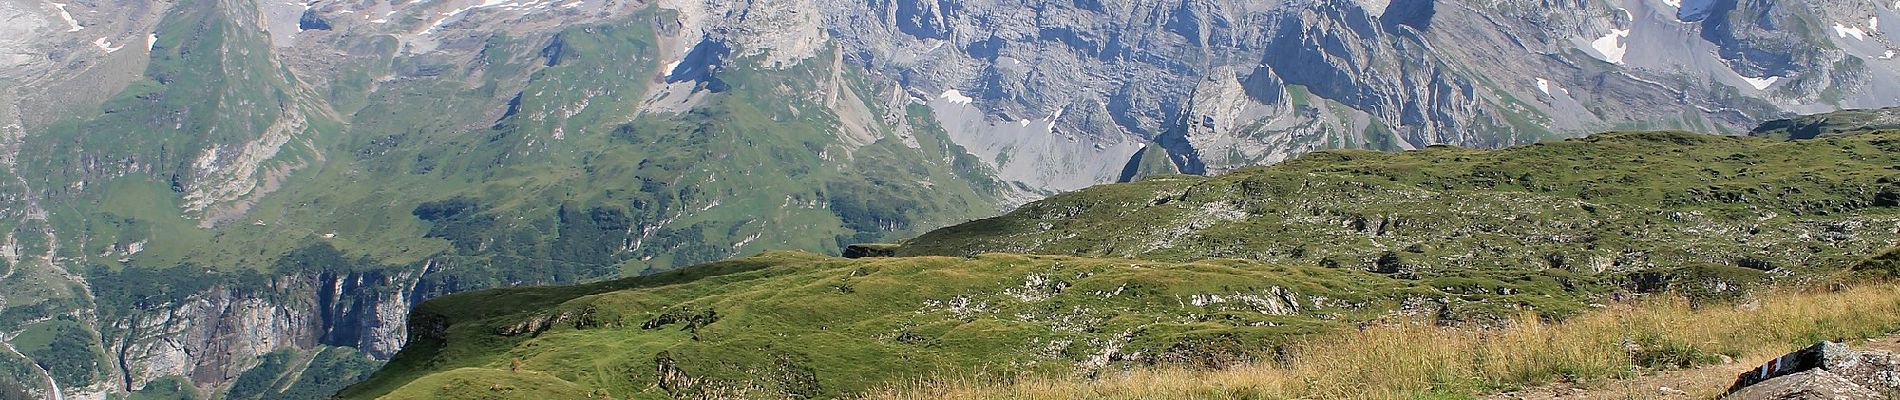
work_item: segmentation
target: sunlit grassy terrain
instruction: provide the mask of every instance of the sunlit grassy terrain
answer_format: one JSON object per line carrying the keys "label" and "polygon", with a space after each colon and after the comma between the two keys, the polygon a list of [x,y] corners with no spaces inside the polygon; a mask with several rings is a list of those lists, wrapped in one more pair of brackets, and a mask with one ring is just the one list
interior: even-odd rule
{"label": "sunlit grassy terrain", "polygon": [[1857,339],[1883,335],[1900,328],[1900,285],[1874,284],[1835,291],[1771,291],[1745,303],[1695,308],[1681,297],[1658,297],[1629,304],[1614,305],[1557,324],[1526,317],[1503,329],[1463,329],[1415,323],[1395,323],[1304,340],[1290,347],[1283,361],[1255,363],[1219,370],[1164,368],[1108,373],[1094,380],[1065,377],[1024,377],[1020,379],[948,377],[895,386],[865,396],[876,399],[1174,399],[1369,398],[1385,399],[1462,398],[1529,386],[1574,381],[1586,386],[1608,386],[1621,379],[1665,369],[1694,367],[1721,362],[1722,358],[1752,359],[1785,353],[1821,340]]}

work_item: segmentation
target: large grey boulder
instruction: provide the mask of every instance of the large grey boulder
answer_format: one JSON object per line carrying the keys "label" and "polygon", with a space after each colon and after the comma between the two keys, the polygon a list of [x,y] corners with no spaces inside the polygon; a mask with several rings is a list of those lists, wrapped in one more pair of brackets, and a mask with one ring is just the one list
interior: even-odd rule
{"label": "large grey boulder", "polygon": [[1840,343],[1822,342],[1811,347],[1782,356],[1746,373],[1741,374],[1724,398],[1735,400],[1837,399],[1893,399],[1900,390],[1900,358],[1886,351],[1855,351]]}
{"label": "large grey boulder", "polygon": [[1759,383],[1729,394],[1724,399],[1771,400],[1824,400],[1847,399],[1885,399],[1890,397],[1866,388],[1829,371],[1816,369],[1783,376]]}

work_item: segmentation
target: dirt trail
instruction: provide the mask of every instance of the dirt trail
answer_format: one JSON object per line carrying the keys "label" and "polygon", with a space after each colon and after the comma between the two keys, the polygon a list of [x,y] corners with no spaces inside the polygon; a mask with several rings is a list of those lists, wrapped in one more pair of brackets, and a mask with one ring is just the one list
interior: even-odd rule
{"label": "dirt trail", "polygon": [[[1587,384],[1556,384],[1490,396],[1490,400],[1558,400],[1639,399],[1714,399],[1724,393],[1738,375],[1786,353],[1774,352],[1770,354],[1753,354],[1737,359],[1730,363],[1690,369],[1655,372],[1631,379]],[[1879,350],[1900,353],[1900,334],[1891,334],[1861,342],[1850,342],[1849,346],[1856,350]]]}

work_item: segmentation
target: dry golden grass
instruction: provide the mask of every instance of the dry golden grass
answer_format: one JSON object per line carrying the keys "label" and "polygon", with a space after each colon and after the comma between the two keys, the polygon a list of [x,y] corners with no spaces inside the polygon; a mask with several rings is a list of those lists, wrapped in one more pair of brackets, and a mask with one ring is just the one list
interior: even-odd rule
{"label": "dry golden grass", "polygon": [[[1291,346],[1283,365],[1255,364],[1214,371],[1162,368],[1106,374],[1094,380],[1059,377],[1020,377],[1013,379],[943,378],[885,389],[866,396],[873,399],[1237,399],[1326,398],[1355,399],[1466,398],[1520,388],[1566,382],[1640,397],[1643,392],[1616,384],[1656,371],[1716,364],[1724,356],[1748,362],[1776,355],[1825,339],[1855,339],[1879,336],[1900,329],[1900,285],[1878,284],[1828,291],[1777,291],[1760,293],[1751,303],[1693,308],[1685,299],[1660,297],[1612,307],[1554,324],[1527,317],[1501,329],[1466,329],[1437,327],[1419,323],[1398,323],[1307,340]],[[1714,378],[1693,377],[1724,381],[1699,385],[1698,391],[1720,390],[1733,375],[1716,373]]]}

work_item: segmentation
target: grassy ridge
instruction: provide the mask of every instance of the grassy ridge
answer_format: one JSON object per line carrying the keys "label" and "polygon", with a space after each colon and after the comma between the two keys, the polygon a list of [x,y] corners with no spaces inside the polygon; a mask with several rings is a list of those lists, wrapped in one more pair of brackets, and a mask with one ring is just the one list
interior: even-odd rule
{"label": "grassy ridge", "polygon": [[1422,280],[1498,307],[1527,306],[1558,314],[1579,310],[1547,299],[1575,299],[1574,293],[1679,290],[1719,296],[1739,286],[1695,284],[1697,276],[1744,284],[1819,276],[1893,244],[1900,213],[1900,132],[1886,131],[1812,141],[1789,141],[1670,132],[1615,133],[1493,151],[1439,148],[1400,153],[1353,151],[1320,152],[1275,166],[1248,169],[1217,177],[1159,177],[1132,184],[1105,186],[1052,197],[1001,216],[937,230],[903,243],[898,255],[960,255],[1000,252],[1186,260],[1216,257],[1369,270]]}
{"label": "grassy ridge", "polygon": [[578,287],[501,290],[451,296],[430,302],[417,312],[420,325],[439,328],[410,345],[375,378],[344,393],[349,398],[463,396],[428,382],[482,378],[514,366],[558,379],[561,387],[655,398],[741,392],[767,396],[834,397],[859,392],[883,382],[946,371],[975,370],[1055,372],[1163,362],[1191,362],[1214,365],[1244,361],[1290,337],[1334,330],[1347,323],[1376,318],[1404,305],[1444,297],[1434,289],[1369,273],[1310,267],[1284,267],[1234,260],[1175,263],[1045,256],[987,255],[971,259],[936,257],[847,260],[794,253],[773,253],[661,275]]}
{"label": "grassy ridge", "polygon": [[[1900,195],[1900,132],[1889,131],[1818,141],[1786,141],[1673,132],[1626,132],[1491,151],[1443,148],[1401,153],[1334,151],[1317,153],[1274,166],[1247,169],[1216,177],[1164,177],[1127,185],[1104,186],[1053,197],[1001,216],[934,231],[905,243],[901,255],[955,255],[994,252],[1125,256],[1165,259],[1219,257],[1318,262],[1332,255],[1323,250],[1359,249],[1332,259],[1349,266],[1378,258],[1382,252],[1421,245],[1428,267],[1488,267],[1492,264],[1536,263],[1557,251],[1573,266],[1606,256],[1615,268],[1700,262],[1735,265],[1750,256],[1772,257],[1816,225],[1866,215],[1890,222]],[[1834,252],[1797,251],[1780,265],[1804,265],[1825,255],[1864,254],[1885,244],[1852,243]],[[1748,243],[1757,250],[1743,250],[1716,238],[1718,232],[1768,242]],[[1301,248],[1323,238],[1364,244],[1321,249]],[[1622,251],[1663,247],[1631,259],[1617,259]],[[1457,250],[1447,254],[1431,251],[1433,245]]]}
{"label": "grassy ridge", "polygon": [[[1258,363],[1220,370],[1146,369],[1110,374],[1096,380],[1038,377],[986,380],[963,378],[938,379],[884,389],[866,397],[877,399],[1239,399],[1360,398],[1377,399],[1466,398],[1498,391],[1561,382],[1597,386],[1657,369],[1700,366],[1720,362],[1721,358],[1750,359],[1779,355],[1824,340],[1868,338],[1900,330],[1900,285],[1872,284],[1835,291],[1780,290],[1763,293],[1753,303],[1697,308],[1681,297],[1658,297],[1628,304],[1619,304],[1556,324],[1528,317],[1504,329],[1480,330],[1439,327],[1415,323],[1392,324],[1297,342],[1280,363]],[[1724,375],[1699,387],[1686,388],[1703,397],[1719,395],[1733,375]],[[1655,396],[1652,386],[1634,396]]]}
{"label": "grassy ridge", "polygon": [[1900,129],[1900,106],[1874,110],[1846,110],[1823,114],[1803,116],[1766,122],[1750,132],[1751,136],[1779,139],[1792,139],[1799,140],[1830,136],[1851,135],[1871,130],[1887,130]]}

